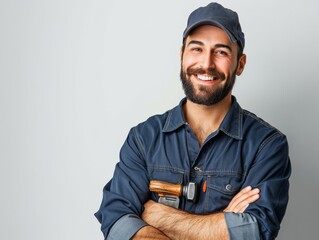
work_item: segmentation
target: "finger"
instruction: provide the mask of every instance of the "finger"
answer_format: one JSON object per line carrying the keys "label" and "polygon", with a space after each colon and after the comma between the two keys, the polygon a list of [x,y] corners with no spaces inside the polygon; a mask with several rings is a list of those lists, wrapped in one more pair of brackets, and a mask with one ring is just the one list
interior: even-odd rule
{"label": "finger", "polygon": [[248,191],[244,191],[233,199],[225,210],[228,211],[238,211],[248,204],[249,204],[255,201],[259,198],[259,189],[255,189]]}
{"label": "finger", "polygon": [[[258,194],[259,194],[260,190],[257,188],[251,190],[247,192],[246,192],[235,199],[233,203],[235,205],[237,205],[244,201],[248,201],[246,200],[248,199],[252,196]],[[248,203],[250,203],[249,201]]]}
{"label": "finger", "polygon": [[234,209],[234,211],[232,212],[237,213],[243,213],[249,206],[249,204],[245,204],[247,205],[243,205],[243,207],[238,210]]}
{"label": "finger", "polygon": [[258,200],[260,196],[259,194],[254,194],[256,195],[253,195],[248,198],[247,198],[241,202],[237,205],[236,206],[233,210],[233,212],[238,213],[242,213],[247,209],[250,204]]}
{"label": "finger", "polygon": [[246,187],[240,191],[240,192],[235,195],[229,204],[230,205],[236,201],[237,199],[241,197],[248,192],[252,190],[252,187],[250,186],[248,186]]}
{"label": "finger", "polygon": [[228,206],[234,206],[238,204],[238,202],[242,201],[243,199],[247,197],[247,194],[250,194],[252,190],[252,188],[253,187],[249,186],[243,189],[237,194],[235,196],[231,201]]}

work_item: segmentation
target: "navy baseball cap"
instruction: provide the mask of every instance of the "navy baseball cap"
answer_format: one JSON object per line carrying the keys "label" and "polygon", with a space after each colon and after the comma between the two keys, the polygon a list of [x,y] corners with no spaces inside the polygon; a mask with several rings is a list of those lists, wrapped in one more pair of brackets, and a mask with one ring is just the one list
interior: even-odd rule
{"label": "navy baseball cap", "polygon": [[229,9],[225,8],[221,5],[213,2],[204,7],[201,7],[193,11],[189,16],[186,29],[184,30],[183,37],[183,42],[190,33],[191,31],[200,26],[205,25],[212,25],[220,28],[226,32],[233,43],[237,43],[244,50],[245,42],[244,33],[242,32],[237,13]]}

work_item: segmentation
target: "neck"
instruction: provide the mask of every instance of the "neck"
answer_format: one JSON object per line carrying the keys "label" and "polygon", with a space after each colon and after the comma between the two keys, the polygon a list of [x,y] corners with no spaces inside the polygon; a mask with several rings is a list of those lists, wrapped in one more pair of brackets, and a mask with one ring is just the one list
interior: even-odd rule
{"label": "neck", "polygon": [[228,94],[223,100],[218,103],[214,105],[208,106],[194,103],[187,99],[183,109],[186,120],[191,127],[193,131],[198,139],[201,146],[205,140],[210,134],[218,129],[220,125],[227,113],[231,106],[231,94]]}

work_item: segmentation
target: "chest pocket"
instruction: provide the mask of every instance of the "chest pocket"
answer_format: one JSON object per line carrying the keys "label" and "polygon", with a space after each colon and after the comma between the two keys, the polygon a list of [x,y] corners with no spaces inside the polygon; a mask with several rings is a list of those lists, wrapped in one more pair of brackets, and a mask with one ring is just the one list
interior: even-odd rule
{"label": "chest pocket", "polygon": [[[182,184],[185,171],[182,169],[177,168],[169,166],[164,166],[160,165],[162,166],[149,166],[147,167],[149,178],[150,180],[154,180],[165,181],[174,184]],[[151,194],[151,199],[155,201],[158,201],[158,195],[154,193]]]}
{"label": "chest pocket", "polygon": [[224,210],[235,195],[241,190],[243,182],[243,176],[236,172],[218,172],[220,173],[209,175],[207,177],[207,187],[205,199],[205,212],[212,212]]}

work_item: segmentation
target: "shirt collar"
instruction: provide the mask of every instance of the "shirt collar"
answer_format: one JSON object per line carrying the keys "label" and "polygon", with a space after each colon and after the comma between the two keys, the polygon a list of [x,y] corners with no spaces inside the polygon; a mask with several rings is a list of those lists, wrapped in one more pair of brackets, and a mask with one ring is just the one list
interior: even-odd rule
{"label": "shirt collar", "polygon": [[[223,132],[229,136],[241,140],[242,138],[242,131],[243,115],[243,111],[239,104],[234,96],[232,96],[232,104],[230,109],[226,115],[220,126],[218,130]],[[180,101],[178,106],[169,111],[165,124],[163,128],[163,132],[171,132],[176,130],[182,126],[186,124],[186,122],[183,113],[183,105],[186,101],[186,97]]]}
{"label": "shirt collar", "polygon": [[239,140],[242,140],[243,117],[243,110],[238,103],[236,98],[232,95],[232,104],[230,109],[226,115],[219,128],[220,131],[222,131],[229,136]]}
{"label": "shirt collar", "polygon": [[178,106],[169,111],[168,116],[166,120],[165,124],[163,128],[163,132],[169,132],[174,131],[185,124],[186,124],[186,122],[183,113],[183,106],[186,101],[186,98],[183,98],[180,102]]}

